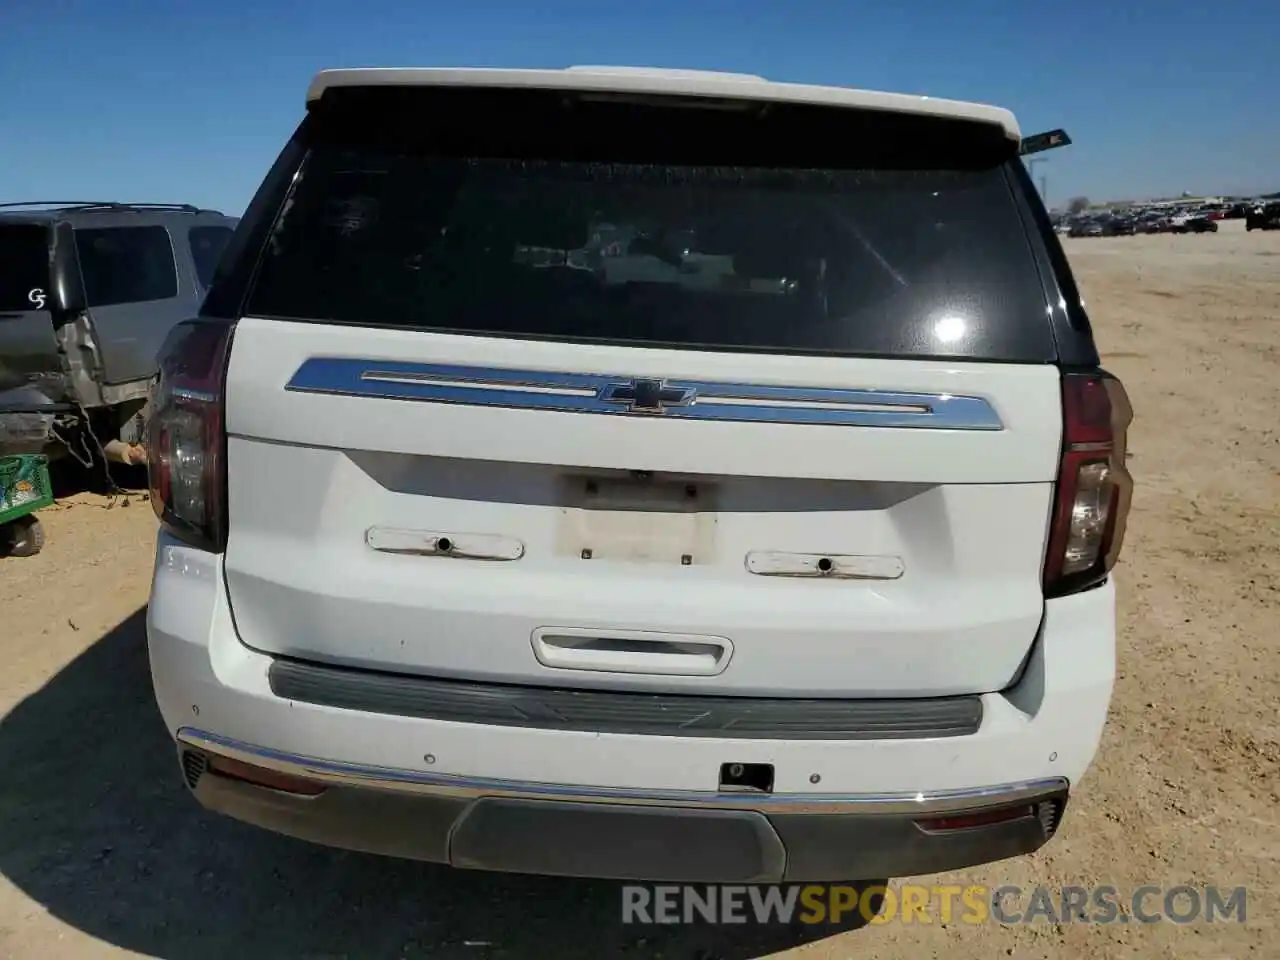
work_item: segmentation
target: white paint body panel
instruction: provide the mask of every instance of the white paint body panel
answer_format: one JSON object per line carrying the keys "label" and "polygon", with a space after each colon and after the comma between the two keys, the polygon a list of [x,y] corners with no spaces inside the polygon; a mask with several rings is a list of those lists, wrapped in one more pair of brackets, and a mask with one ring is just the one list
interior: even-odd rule
{"label": "white paint body panel", "polygon": [[293,755],[394,770],[426,771],[425,755],[434,759],[429,772],[442,775],[643,791],[717,791],[720,764],[727,760],[775,764],[775,794],[845,796],[960,790],[1060,776],[1077,786],[1097,751],[1114,682],[1115,644],[1115,584],[1047,603],[1043,626],[1021,682],[1010,693],[984,695],[984,720],[973,736],[919,740],[793,741],[605,735],[440,722],[340,710],[281,700],[271,694],[266,673],[271,659],[244,646],[237,637],[227,599],[222,558],[182,545],[164,533],[160,534],[148,624],[150,663],[160,710],[171,734],[192,726],[226,737]]}
{"label": "white paint body panel", "polygon": [[1001,126],[1010,139],[1021,138],[1019,123],[1009,110],[996,106],[917,95],[769,81],[759,76],[691,70],[597,66],[582,66],[559,70],[470,68],[357,68],[320,71],[313,79],[307,94],[308,103],[321,98],[327,89],[346,86],[432,86],[542,89],[621,94],[723,98],[780,102],[896,112],[979,121]]}
{"label": "white paint body panel", "polygon": [[[247,319],[236,330],[226,385],[230,531],[224,571],[235,623],[243,643],[257,651],[404,673],[547,685],[773,696],[930,696],[998,691],[1013,681],[1045,617],[1040,577],[1061,438],[1059,372],[1052,366],[767,356],[510,340]],[[824,388],[852,388],[978,396],[996,409],[1004,429],[986,431],[726,422],[554,412],[285,391],[301,364],[316,356]],[[529,639],[541,628],[596,630],[605,638],[637,632],[726,637],[734,656],[720,672],[557,669],[537,657]],[[564,497],[565,479],[602,471],[646,471],[692,483],[703,492],[696,511],[574,511]],[[752,553],[897,558],[892,579],[766,577],[750,571]],[[369,530],[381,528],[523,546],[519,559],[506,561],[388,553],[369,546]]]}

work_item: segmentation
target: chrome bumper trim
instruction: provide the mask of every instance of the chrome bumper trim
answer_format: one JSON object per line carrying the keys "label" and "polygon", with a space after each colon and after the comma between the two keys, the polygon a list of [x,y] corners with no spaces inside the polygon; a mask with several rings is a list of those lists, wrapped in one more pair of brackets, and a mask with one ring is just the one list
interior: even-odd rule
{"label": "chrome bumper trim", "polygon": [[178,745],[203,753],[230,758],[279,772],[333,785],[464,798],[496,797],[636,805],[693,806],[702,809],[750,810],[765,813],[837,813],[857,815],[914,815],[925,816],[1026,802],[1066,793],[1069,785],[1065,778],[1053,778],[953,791],[853,795],[729,793],[694,791],[658,791],[555,784],[452,776],[419,771],[375,767],[294,755],[187,727],[177,731]]}

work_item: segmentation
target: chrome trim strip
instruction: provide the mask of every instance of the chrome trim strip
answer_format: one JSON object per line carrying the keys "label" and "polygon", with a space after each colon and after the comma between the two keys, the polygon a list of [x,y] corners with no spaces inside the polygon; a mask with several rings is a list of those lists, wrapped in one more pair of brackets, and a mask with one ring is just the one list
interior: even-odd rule
{"label": "chrome trim strip", "polygon": [[548,372],[332,357],[314,357],[303,362],[284,388],[292,392],[579,413],[652,416],[710,421],[991,431],[1003,430],[1003,423],[991,404],[981,397],[855,389],[815,388],[701,381],[671,381],[654,378],[662,399],[657,408],[634,409],[626,397],[643,378],[610,375]]}
{"label": "chrome trim strip", "polygon": [[922,793],[833,795],[829,794],[749,794],[602,788],[452,776],[416,771],[374,767],[299,756],[252,745],[189,727],[178,730],[178,744],[211,754],[220,755],[287,774],[336,785],[466,798],[495,797],[650,805],[680,805],[711,809],[746,809],[768,813],[842,813],[871,815],[904,814],[923,816],[1012,804],[1060,794],[1068,790],[1068,780],[1055,778],[963,790]]}

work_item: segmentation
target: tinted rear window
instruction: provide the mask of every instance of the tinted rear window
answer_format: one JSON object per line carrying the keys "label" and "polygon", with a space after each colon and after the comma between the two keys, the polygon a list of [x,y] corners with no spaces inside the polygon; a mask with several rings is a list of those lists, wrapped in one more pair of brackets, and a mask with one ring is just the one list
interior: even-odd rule
{"label": "tinted rear window", "polygon": [[219,261],[225,248],[233,233],[232,228],[221,226],[192,227],[188,233],[188,241],[199,282],[204,289],[210,286]]}
{"label": "tinted rear window", "polygon": [[170,235],[162,225],[131,227],[80,228],[75,231],[77,253],[89,306],[94,307],[167,299],[177,296],[177,274]]}
{"label": "tinted rear window", "polygon": [[324,103],[304,127],[308,155],[265,249],[246,309],[252,315],[490,335],[722,350],[1043,361],[1054,357],[1045,297],[1004,168],[1017,150],[996,128],[950,121],[774,105],[770,111],[571,101],[543,94],[416,92]]}
{"label": "tinted rear window", "polygon": [[44,225],[30,224],[6,224],[0,221],[0,312],[22,312],[48,308],[49,278],[49,231]]}

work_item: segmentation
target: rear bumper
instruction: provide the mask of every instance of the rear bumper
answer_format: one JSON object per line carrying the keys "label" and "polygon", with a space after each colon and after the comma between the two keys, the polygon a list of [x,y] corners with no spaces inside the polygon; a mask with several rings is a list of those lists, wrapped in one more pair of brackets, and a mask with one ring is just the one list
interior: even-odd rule
{"label": "rear bumper", "polygon": [[6,404],[6,395],[0,393],[0,456],[36,454],[43,454],[52,441],[55,418],[60,408],[51,404],[40,405]]}
{"label": "rear bumper", "polygon": [[[867,879],[940,872],[1033,852],[1053,836],[1067,799],[1067,781],[1052,780],[947,794],[810,798],[598,790],[425,775],[326,762],[257,748],[186,727],[177,735],[183,777],[198,800],[211,810],[291,836],[331,846],[475,869],[547,875],[675,882],[756,883]],[[298,778],[324,792],[310,796],[250,782],[251,769]],[[929,819],[982,813],[998,822],[963,828]],[[219,774],[216,766],[223,758],[252,766],[235,768],[235,777]]]}
{"label": "rear bumper", "polygon": [[[657,735],[492,725],[380,713],[286,699],[271,691],[271,658],[241,645],[230,618],[219,559],[160,536],[148,621],[148,642],[157,702],[180,751],[193,754],[185,768],[195,797],[206,807],[273,830],[330,845],[476,868],[566,875],[706,882],[876,879],[949,870],[1031,852],[1051,837],[1067,795],[1093,760],[1107,712],[1114,675],[1114,585],[1048,603],[1044,625],[1019,683],[1007,692],[983,695],[980,727],[971,735],[886,739],[780,739]],[[324,784],[320,796],[304,797],[203,771],[219,755]],[[1032,804],[1030,815],[965,830],[931,831],[917,821],[943,812],[987,809]],[[722,793],[718,776],[724,763],[772,764],[774,788],[767,794]]]}

